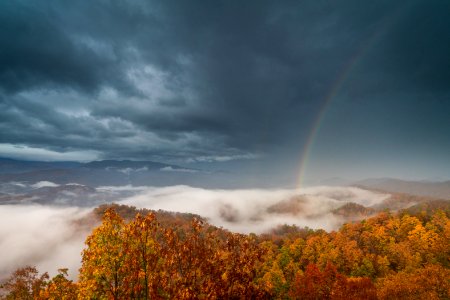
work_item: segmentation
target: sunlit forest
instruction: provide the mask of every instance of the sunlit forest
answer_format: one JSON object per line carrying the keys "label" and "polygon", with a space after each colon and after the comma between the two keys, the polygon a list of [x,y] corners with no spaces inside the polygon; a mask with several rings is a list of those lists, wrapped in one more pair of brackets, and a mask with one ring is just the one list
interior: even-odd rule
{"label": "sunlit forest", "polygon": [[383,212],[365,220],[344,224],[339,230],[330,232],[286,225],[277,228],[266,234],[238,234],[210,225],[198,215],[139,209],[130,206],[113,204],[99,206],[90,217],[100,219],[99,224],[86,239],[82,257],[82,263],[77,280],[69,280],[67,269],[61,268],[58,275],[50,278],[48,274],[31,266],[25,266],[15,271],[2,285],[3,299],[448,299],[450,295],[450,210],[441,209],[405,210],[395,213]]}

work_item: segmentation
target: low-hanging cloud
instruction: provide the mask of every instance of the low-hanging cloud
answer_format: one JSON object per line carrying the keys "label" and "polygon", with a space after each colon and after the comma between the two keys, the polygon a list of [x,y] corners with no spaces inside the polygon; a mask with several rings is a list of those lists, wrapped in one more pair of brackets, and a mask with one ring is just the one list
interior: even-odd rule
{"label": "low-hanging cloud", "polygon": [[73,223],[89,213],[90,209],[83,209],[75,207],[65,208],[57,208],[45,206],[0,205],[0,281],[17,268],[27,265],[32,265],[43,271],[48,271],[51,275],[56,273],[58,268],[68,267],[72,278],[77,274],[80,263],[83,244],[88,232],[87,228]]}
{"label": "low-hanging cloud", "polygon": [[40,181],[32,185],[31,186],[31,187],[36,189],[44,187],[57,187],[60,185],[49,181]]}
{"label": "low-hanging cloud", "polygon": [[[237,190],[210,190],[185,186],[173,186],[160,188],[149,188],[142,193],[121,201],[121,203],[144,208],[193,213],[206,217],[212,224],[243,233],[261,233],[281,224],[295,224],[302,227],[307,226],[311,228],[322,228],[328,230],[335,229],[345,221],[340,217],[332,214],[332,210],[339,208],[346,203],[351,202],[366,206],[372,206],[380,203],[389,196],[351,187],[320,187],[306,188],[301,190],[295,189],[285,189],[269,190],[259,189]],[[276,209],[276,205],[282,205],[287,201],[288,209]]]}

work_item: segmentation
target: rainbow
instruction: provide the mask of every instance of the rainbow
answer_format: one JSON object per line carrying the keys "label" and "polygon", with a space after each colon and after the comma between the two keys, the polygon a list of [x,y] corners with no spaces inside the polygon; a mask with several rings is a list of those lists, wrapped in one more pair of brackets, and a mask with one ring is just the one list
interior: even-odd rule
{"label": "rainbow", "polygon": [[320,132],[324,118],[332,103],[345,84],[349,76],[356,66],[361,60],[368,50],[385,30],[387,26],[383,26],[383,29],[377,31],[364,41],[352,57],[344,66],[325,96],[322,100],[322,104],[313,123],[312,128],[307,138],[303,148],[299,166],[300,165],[297,182],[297,188],[302,188],[304,185],[305,175],[307,171],[309,158],[312,150],[313,150],[315,142]]}

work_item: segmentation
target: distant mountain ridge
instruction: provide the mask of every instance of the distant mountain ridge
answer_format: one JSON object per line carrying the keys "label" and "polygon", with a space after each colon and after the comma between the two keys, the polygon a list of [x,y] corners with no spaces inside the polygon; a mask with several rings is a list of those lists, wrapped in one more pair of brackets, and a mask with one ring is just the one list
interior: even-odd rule
{"label": "distant mountain ridge", "polygon": [[403,193],[414,195],[432,197],[444,199],[450,199],[450,181],[433,182],[427,181],[409,181],[397,179],[387,178],[374,178],[372,179],[368,179],[356,182],[353,185],[364,188],[375,189],[386,191],[386,192]]}
{"label": "distant mountain ridge", "polygon": [[20,160],[5,158],[0,157],[0,174],[9,173],[20,173],[33,171],[40,170],[58,169],[62,168],[65,169],[78,168],[84,164],[79,162],[65,161],[52,162],[38,161],[32,161]]}
{"label": "distant mountain ridge", "polygon": [[[130,185],[163,186],[180,184],[210,188],[242,188],[250,186],[245,182],[252,182],[250,177],[244,174],[207,171],[159,162],[149,161],[117,160],[105,160],[86,162],[60,161],[55,162],[39,161],[29,161],[0,157],[0,182],[23,182],[34,183],[42,181],[49,181],[59,184],[77,183],[93,187],[107,185]],[[318,181],[311,182],[311,186],[323,185],[328,186],[355,186],[367,189],[372,189],[395,193],[402,193],[420,196],[425,196],[443,199],[450,199],[450,180],[438,182],[426,181],[411,181],[389,178],[374,178],[353,182],[349,180],[337,177],[332,177]],[[276,186],[276,177],[272,180],[264,183],[266,188],[271,183]]]}
{"label": "distant mountain ridge", "polygon": [[0,173],[20,173],[40,170],[63,169],[90,168],[88,169],[125,168],[129,168],[133,169],[146,167],[150,169],[157,169],[167,167],[171,167],[175,169],[186,169],[178,166],[158,162],[148,161],[115,160],[106,160],[94,161],[83,163],[84,162],[61,161],[54,162],[36,161],[29,161],[6,158],[0,158]]}
{"label": "distant mountain ridge", "polygon": [[91,186],[112,185],[124,185],[128,184],[139,185],[155,185],[157,186],[178,184],[195,180],[194,172],[199,178],[205,175],[201,170],[188,168],[175,165],[151,161],[111,160],[106,160],[86,162],[52,162],[28,161],[5,158],[0,158],[0,182],[28,182],[33,183],[41,181],[50,181],[58,184],[77,183]]}
{"label": "distant mountain ridge", "polygon": [[99,169],[97,168],[104,169],[108,168],[127,169],[127,168],[134,169],[139,169],[143,168],[154,169],[160,169],[166,167],[171,167],[177,169],[186,169],[181,167],[162,163],[150,161],[142,161],[120,160],[103,160],[101,161],[94,161],[83,164],[83,167],[94,169]]}

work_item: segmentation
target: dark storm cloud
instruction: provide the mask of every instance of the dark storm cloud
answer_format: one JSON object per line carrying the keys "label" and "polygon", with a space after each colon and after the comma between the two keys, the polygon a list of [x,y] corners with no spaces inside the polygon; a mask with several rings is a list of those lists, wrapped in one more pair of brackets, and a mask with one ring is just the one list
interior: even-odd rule
{"label": "dark storm cloud", "polygon": [[112,84],[123,88],[127,87],[121,78],[115,75],[120,64],[120,59],[113,56],[108,56],[78,42],[73,37],[74,32],[66,32],[64,27],[65,10],[58,10],[49,3],[37,3],[30,1],[8,1],[0,4],[0,35],[2,46],[0,58],[0,86],[8,93],[35,88],[59,88],[70,87],[93,93],[102,84]]}
{"label": "dark storm cloud", "polygon": [[255,157],[289,145],[298,148],[304,143],[327,94],[353,57],[369,43],[373,44],[350,77],[353,88],[345,91],[363,101],[365,96],[384,90],[393,94],[412,89],[424,94],[449,92],[450,68],[446,53],[450,53],[448,8],[448,1],[405,4],[389,1],[366,2],[294,1],[158,1],[11,1],[0,4],[0,88],[2,92],[0,130],[0,143],[20,144],[56,150],[97,150],[106,157],[142,158],[147,157],[173,158],[212,157]]}
{"label": "dark storm cloud", "polygon": [[450,75],[450,61],[448,54],[450,51],[450,21],[448,17],[450,10],[450,2],[446,1],[433,1],[431,2],[420,2],[415,5],[409,10],[409,14],[403,16],[401,22],[388,33],[386,40],[386,62],[385,66],[387,71],[393,74],[399,75],[400,78],[405,77],[411,85],[417,85],[418,89],[424,89],[441,92],[444,91],[448,93],[449,89]]}
{"label": "dark storm cloud", "polygon": [[351,96],[356,98],[377,93],[386,94],[393,94],[409,93],[421,96],[429,101],[430,96],[443,100],[448,99],[450,76],[450,60],[447,55],[450,51],[450,20],[448,16],[450,5],[448,1],[412,1],[402,7],[395,10],[384,18],[384,22],[375,29],[375,37],[363,54],[364,59],[360,62],[359,67],[350,78],[356,82],[349,90]]}

